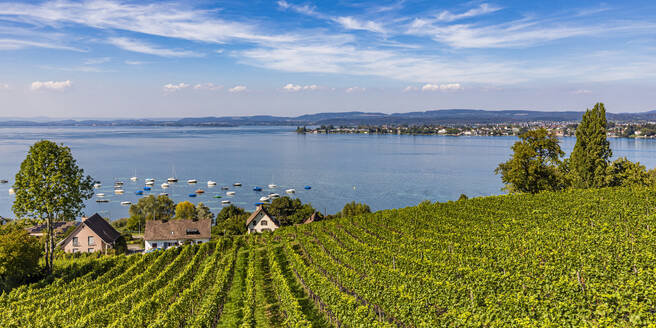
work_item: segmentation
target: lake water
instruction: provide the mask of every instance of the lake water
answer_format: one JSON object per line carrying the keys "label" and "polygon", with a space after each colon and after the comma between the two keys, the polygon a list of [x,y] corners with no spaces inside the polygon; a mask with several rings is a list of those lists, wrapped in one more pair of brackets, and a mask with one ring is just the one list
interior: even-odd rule
{"label": "lake water", "polygon": [[[215,213],[221,209],[220,200],[229,199],[234,204],[252,211],[260,197],[269,194],[267,184],[274,183],[279,186],[274,192],[284,195],[284,189],[295,188],[297,197],[323,212],[333,213],[341,209],[346,202],[355,201],[367,203],[375,210],[412,206],[424,200],[439,201],[455,200],[462,193],[471,197],[503,193],[500,178],[492,172],[500,162],[507,160],[516,137],[469,137],[370,135],[297,135],[292,127],[248,127],[226,128],[170,127],[40,127],[36,128],[0,128],[0,179],[10,179],[9,184],[0,185],[0,216],[12,217],[11,208],[14,197],[8,193],[15,175],[31,144],[42,139],[54,140],[70,146],[78,163],[86,172],[104,184],[96,193],[105,193],[109,203],[96,203],[94,198],[88,202],[85,212],[90,215],[96,212],[113,219],[127,216],[128,207],[119,205],[121,201],[137,202],[139,197],[134,191],[143,190],[145,177],[157,180],[150,193],[157,195],[163,191],[160,186],[174,171],[180,182],[165,190],[177,202],[186,200],[206,203]],[[656,166],[656,140],[611,139],[614,156],[625,156],[650,168]],[[113,194],[113,184],[116,179],[124,182],[125,195]],[[566,152],[571,151],[575,138],[563,138],[561,145]],[[229,186],[237,195],[228,198],[220,186]],[[193,199],[187,195],[200,188],[207,192]],[[218,186],[212,188],[207,186],[207,180],[217,181]],[[198,179],[198,185],[187,185],[187,179]],[[139,179],[136,183],[129,180],[135,171]],[[255,186],[263,187],[263,192],[252,191]],[[243,187],[232,187],[233,182],[241,182]],[[312,186],[312,190],[303,190],[306,185]],[[213,198],[222,194],[222,199]]]}

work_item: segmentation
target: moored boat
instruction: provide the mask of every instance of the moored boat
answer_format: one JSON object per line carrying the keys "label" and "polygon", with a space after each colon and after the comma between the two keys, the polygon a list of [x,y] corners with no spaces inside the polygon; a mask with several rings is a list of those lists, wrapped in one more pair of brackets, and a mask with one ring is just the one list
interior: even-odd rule
{"label": "moored boat", "polygon": [[102,199],[96,199],[96,202],[101,203],[108,203],[109,201],[108,199],[104,199],[100,198]]}
{"label": "moored boat", "polygon": [[285,190],[286,193],[291,194],[295,193],[296,191],[296,190],[292,188],[290,189]]}
{"label": "moored boat", "polygon": [[15,190],[12,188],[11,188],[8,190],[9,194],[15,194]]}
{"label": "moored boat", "polygon": [[167,196],[170,194],[166,193],[160,193],[159,196]]}
{"label": "moored boat", "polygon": [[172,183],[178,182],[178,179],[174,177],[171,177],[167,179],[167,182]]}
{"label": "moored boat", "polygon": [[210,186],[216,186],[217,184],[217,182],[211,180],[207,182],[207,185]]}
{"label": "moored boat", "polygon": [[143,195],[143,191],[139,190],[134,193],[137,195]]}
{"label": "moored boat", "polygon": [[122,201],[120,204],[124,206],[130,205],[132,204],[131,201]]}
{"label": "moored boat", "polygon": [[242,184],[243,183],[237,182],[232,185],[238,187],[242,186]]}
{"label": "moored boat", "polygon": [[203,194],[205,191],[201,189],[198,189],[194,192],[197,194]]}
{"label": "moored boat", "polygon": [[197,182],[197,180],[195,179],[190,179],[186,182],[189,184],[196,184]]}
{"label": "moored boat", "polygon": [[311,188],[311,186],[307,185],[305,186],[304,187],[305,190],[310,190]]}
{"label": "moored boat", "polygon": [[114,193],[117,194],[123,194],[124,192],[124,190],[122,189],[118,189],[114,190]]}
{"label": "moored boat", "polygon": [[272,199],[281,197],[280,196],[280,195],[276,193],[273,193],[269,194],[269,197]]}
{"label": "moored boat", "polygon": [[145,185],[150,186],[154,185],[154,181],[149,181],[145,183]]}
{"label": "moored boat", "polygon": [[278,186],[275,184],[270,184],[269,183],[268,188],[273,189],[277,188]]}
{"label": "moored boat", "polygon": [[252,189],[257,192],[258,192],[262,191],[262,188],[257,186]]}
{"label": "moored boat", "polygon": [[258,199],[262,202],[265,202],[270,200],[270,197],[266,196],[262,196],[264,197],[260,197],[260,199]]}
{"label": "moored boat", "polygon": [[151,191],[152,188],[147,186],[142,189],[145,191]]}
{"label": "moored boat", "polygon": [[99,193],[95,195],[98,197],[105,197],[105,194],[103,193]]}
{"label": "moored boat", "polygon": [[230,204],[231,203],[230,200],[223,200],[222,199],[221,204]]}
{"label": "moored boat", "polygon": [[168,188],[170,185],[167,183],[162,183],[161,186],[161,188]]}
{"label": "moored boat", "polygon": [[98,189],[103,185],[100,183],[96,183],[92,186],[96,189]]}
{"label": "moored boat", "polygon": [[198,195],[194,193],[187,195],[190,197],[195,197]]}
{"label": "moored boat", "polygon": [[221,190],[229,190],[229,187],[225,186],[221,187]]}
{"label": "moored boat", "polygon": [[8,183],[8,180],[4,179],[0,179],[0,184],[4,184]]}
{"label": "moored boat", "polygon": [[225,195],[229,196],[233,196],[237,193],[233,191],[229,191],[225,193],[227,194]]}

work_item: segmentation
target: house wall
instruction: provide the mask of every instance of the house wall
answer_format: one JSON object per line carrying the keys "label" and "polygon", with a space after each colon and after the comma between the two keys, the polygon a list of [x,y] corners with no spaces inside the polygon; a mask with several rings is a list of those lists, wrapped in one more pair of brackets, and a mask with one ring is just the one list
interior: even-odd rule
{"label": "house wall", "polygon": [[[155,248],[167,249],[166,248],[184,244],[186,239],[176,239],[172,240],[145,240],[144,245],[145,250],[149,250]],[[192,244],[196,244],[205,243],[210,241],[210,239],[204,239],[190,239]]]}
{"label": "house wall", "polygon": [[247,226],[248,233],[255,232],[260,233],[264,231],[275,231],[278,227],[268,215],[264,214],[259,216],[252,220],[248,227]]}
{"label": "house wall", "polygon": [[[102,241],[100,237],[89,228],[88,226],[84,225],[76,234],[72,235],[67,244],[64,245],[64,251],[68,253],[79,252],[90,252],[103,251],[107,249],[111,248],[111,246]],[[88,236],[93,236],[94,241],[94,245],[88,245]],[[76,246],[73,244],[74,238],[72,237],[78,237],[78,245]]]}

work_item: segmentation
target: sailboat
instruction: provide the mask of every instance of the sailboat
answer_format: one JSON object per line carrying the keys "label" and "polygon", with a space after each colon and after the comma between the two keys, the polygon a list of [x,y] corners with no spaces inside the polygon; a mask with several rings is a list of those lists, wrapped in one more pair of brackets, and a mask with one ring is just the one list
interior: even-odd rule
{"label": "sailboat", "polygon": [[134,175],[129,179],[132,181],[137,181],[138,179],[136,172],[136,168],[134,171]]}
{"label": "sailboat", "polygon": [[175,172],[175,168],[173,165],[172,170],[172,176],[167,179],[167,182],[172,183],[178,182],[178,178],[177,180]]}

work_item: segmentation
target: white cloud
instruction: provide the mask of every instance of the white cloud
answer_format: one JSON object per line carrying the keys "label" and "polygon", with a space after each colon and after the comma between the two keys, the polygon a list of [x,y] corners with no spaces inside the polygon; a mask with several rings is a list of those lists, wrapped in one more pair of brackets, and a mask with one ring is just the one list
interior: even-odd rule
{"label": "white cloud", "polygon": [[417,87],[413,86],[408,86],[404,88],[403,91],[404,92],[417,91],[418,89]]}
{"label": "white cloud", "polygon": [[421,90],[424,91],[448,91],[461,90],[462,88],[460,84],[459,83],[441,84],[430,84],[430,83],[422,86]]}
{"label": "white cloud", "polygon": [[30,89],[34,91],[43,90],[49,90],[62,91],[71,87],[73,83],[69,80],[64,81],[35,81],[31,83]]}
{"label": "white cloud", "polygon": [[220,85],[216,85],[212,83],[201,83],[194,85],[194,89],[199,90],[207,90],[212,91],[219,90],[223,88],[224,87]]}
{"label": "white cloud", "polygon": [[314,7],[306,4],[306,5],[301,6],[292,4],[284,0],[281,0],[277,2],[279,8],[287,10],[288,9],[290,9],[301,14],[312,16],[324,16],[316,12]]}
{"label": "white cloud", "polygon": [[142,65],[146,63],[147,62],[132,60],[125,60],[124,63],[128,65]]}
{"label": "white cloud", "polygon": [[588,94],[592,93],[592,91],[584,89],[580,89],[578,90],[572,91],[571,93],[575,95],[579,95]]}
{"label": "white cloud", "polygon": [[302,86],[303,85],[298,85],[290,83],[281,88],[285,91],[292,92],[296,92],[304,90],[317,90],[321,88],[319,86],[315,84]]}
{"label": "white cloud", "polygon": [[109,38],[108,41],[109,43],[118,47],[125,50],[134,52],[147,54],[165,57],[199,57],[203,55],[191,51],[181,50],[175,50],[155,47],[139,41],[131,39],[119,37]]}
{"label": "white cloud", "polygon": [[100,57],[98,58],[91,58],[87,59],[82,63],[85,65],[97,65],[109,62],[112,59],[109,57]]}
{"label": "white cloud", "polygon": [[66,50],[80,52],[85,52],[85,50],[80,49],[59,44],[53,41],[43,42],[25,40],[9,39],[5,38],[0,40],[0,50],[18,50],[28,48],[43,48],[61,50]]}
{"label": "white cloud", "polygon": [[238,85],[233,87],[227,90],[232,93],[237,93],[241,92],[246,91],[247,87],[242,85]]}
{"label": "white cloud", "polygon": [[8,90],[10,88],[9,84],[5,83],[0,83],[0,90]]}
{"label": "white cloud", "polygon": [[343,28],[351,30],[364,30],[379,33],[387,33],[382,25],[382,24],[370,20],[366,21],[362,21],[350,16],[344,17],[337,17],[332,20],[340,24]]}
{"label": "white cloud", "polygon": [[500,7],[491,6],[487,3],[483,3],[476,8],[473,8],[463,13],[459,14],[454,14],[449,11],[443,11],[437,15],[436,20],[444,22],[450,22],[466,18],[470,18],[486,14],[495,12],[501,9]]}
{"label": "white cloud", "polygon": [[191,85],[181,82],[177,84],[174,84],[170,83],[163,86],[163,90],[166,92],[173,92],[188,88]]}
{"label": "white cloud", "polygon": [[363,92],[367,89],[360,87],[356,86],[354,87],[350,87],[345,90],[346,94],[347,93]]}

